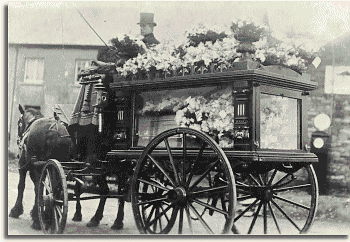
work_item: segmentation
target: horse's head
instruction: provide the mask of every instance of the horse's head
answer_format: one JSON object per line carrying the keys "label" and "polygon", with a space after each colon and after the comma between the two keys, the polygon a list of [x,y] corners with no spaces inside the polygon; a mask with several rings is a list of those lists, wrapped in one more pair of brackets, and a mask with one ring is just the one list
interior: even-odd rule
{"label": "horse's head", "polygon": [[25,111],[21,105],[19,105],[19,110],[21,114],[18,121],[18,136],[19,138],[22,137],[22,136],[25,131],[27,126],[35,120],[43,117],[43,116],[40,111],[36,110],[37,109],[30,108],[26,110]]}
{"label": "horse's head", "polygon": [[[24,117],[25,113],[25,112],[21,105],[19,105],[19,110],[21,114],[18,120],[18,126],[17,124],[18,130],[18,138],[22,136],[25,130],[25,126],[26,126]],[[19,141],[19,139],[17,139],[17,144]]]}

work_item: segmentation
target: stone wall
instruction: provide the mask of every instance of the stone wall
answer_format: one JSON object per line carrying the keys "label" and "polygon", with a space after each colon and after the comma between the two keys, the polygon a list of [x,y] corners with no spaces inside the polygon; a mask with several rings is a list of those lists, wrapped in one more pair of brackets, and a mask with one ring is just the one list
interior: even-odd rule
{"label": "stone wall", "polygon": [[[331,189],[344,188],[350,191],[350,95],[327,94],[324,92],[325,70],[325,66],[332,63],[328,61],[323,61],[323,64],[316,70],[311,71],[311,79],[318,82],[318,89],[310,93],[308,97],[309,104],[308,115],[309,115],[308,122],[308,130],[309,140],[311,140],[312,133],[316,131],[316,129],[313,122],[315,117],[319,114],[323,113],[331,117],[332,122],[331,127],[324,131],[331,136],[331,144],[327,176],[329,183]],[[338,63],[338,65],[350,65],[347,60],[347,62]]]}

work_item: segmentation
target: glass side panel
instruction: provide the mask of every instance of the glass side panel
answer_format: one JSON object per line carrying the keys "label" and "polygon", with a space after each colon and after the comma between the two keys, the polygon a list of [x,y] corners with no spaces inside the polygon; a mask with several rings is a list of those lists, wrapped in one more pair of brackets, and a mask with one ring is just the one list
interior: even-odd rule
{"label": "glass side panel", "polygon": [[299,119],[300,118],[298,106],[298,100],[286,97],[276,96],[262,93],[260,96],[260,140],[262,149],[289,149],[293,150],[298,149],[300,140],[300,133],[298,129]]}
{"label": "glass side panel", "polygon": [[[162,132],[180,126],[189,127],[206,132],[210,134],[223,134],[229,132],[233,132],[234,116],[234,112],[232,92],[232,86],[212,86],[193,88],[169,90],[143,92],[136,97],[136,123],[138,136],[135,146],[145,146],[156,136]],[[181,147],[181,137],[168,141],[172,147]],[[233,141],[228,141],[226,143],[230,143]],[[222,145],[225,143],[222,141]]]}

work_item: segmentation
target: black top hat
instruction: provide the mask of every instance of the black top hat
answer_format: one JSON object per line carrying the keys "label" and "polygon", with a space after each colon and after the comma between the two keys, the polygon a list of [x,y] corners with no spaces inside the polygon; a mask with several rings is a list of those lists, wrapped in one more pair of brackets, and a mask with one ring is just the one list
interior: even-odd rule
{"label": "black top hat", "polygon": [[158,25],[154,22],[154,13],[140,13],[140,22],[136,24],[153,24],[154,26]]}

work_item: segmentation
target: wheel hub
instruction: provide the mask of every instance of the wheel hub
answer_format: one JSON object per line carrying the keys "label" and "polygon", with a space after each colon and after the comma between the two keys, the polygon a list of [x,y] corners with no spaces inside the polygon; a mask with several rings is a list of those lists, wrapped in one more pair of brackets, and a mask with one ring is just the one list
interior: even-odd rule
{"label": "wheel hub", "polygon": [[185,201],[187,197],[187,194],[185,188],[181,187],[178,187],[172,190],[168,193],[168,201],[172,203],[181,202]]}
{"label": "wheel hub", "polygon": [[269,201],[273,198],[273,194],[274,194],[271,188],[264,187],[260,187],[262,188],[257,189],[256,193],[255,193],[257,198],[259,198],[261,200],[265,201]]}
{"label": "wheel hub", "polygon": [[46,195],[43,195],[43,204],[46,206],[52,206],[54,202],[54,200],[53,193],[50,193]]}

